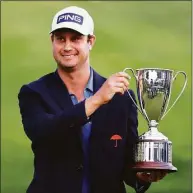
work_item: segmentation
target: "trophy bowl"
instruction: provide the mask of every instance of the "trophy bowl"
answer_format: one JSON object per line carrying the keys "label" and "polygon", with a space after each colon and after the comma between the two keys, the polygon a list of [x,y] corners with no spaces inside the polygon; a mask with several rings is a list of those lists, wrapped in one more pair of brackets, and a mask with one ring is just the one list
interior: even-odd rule
{"label": "trophy bowl", "polygon": [[[130,167],[137,172],[141,172],[143,171],[150,172],[156,170],[163,170],[169,173],[177,171],[177,168],[172,165],[172,142],[165,136],[157,129],[158,124],[172,108],[176,103],[179,99],[183,92],[186,86],[187,82],[187,78],[186,73],[182,71],[178,71],[174,76],[174,70],[155,68],[146,68],[138,69],[135,71],[131,68],[125,68],[124,71],[130,70],[133,74],[136,80],[137,96],[139,107],[136,102],[132,97],[128,91],[128,94],[139,111],[143,116],[146,120],[148,124],[148,131],[139,136],[134,148],[134,159],[135,163]],[[172,85],[178,74],[184,75],[185,81],[182,89],[176,99],[173,103],[168,110],[167,110],[171,95]]]}

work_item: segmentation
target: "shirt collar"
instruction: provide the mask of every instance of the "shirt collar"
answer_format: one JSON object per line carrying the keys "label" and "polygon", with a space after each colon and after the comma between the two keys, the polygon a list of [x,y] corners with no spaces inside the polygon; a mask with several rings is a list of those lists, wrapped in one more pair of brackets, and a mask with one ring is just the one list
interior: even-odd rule
{"label": "shirt collar", "polygon": [[93,92],[93,71],[91,67],[90,69],[90,76],[85,89],[88,89],[89,91]]}
{"label": "shirt collar", "polygon": [[[90,74],[89,79],[85,88],[85,90],[89,90],[89,91],[93,92],[93,70],[90,66]],[[59,78],[61,80],[57,71],[56,69],[55,73],[58,79]]]}

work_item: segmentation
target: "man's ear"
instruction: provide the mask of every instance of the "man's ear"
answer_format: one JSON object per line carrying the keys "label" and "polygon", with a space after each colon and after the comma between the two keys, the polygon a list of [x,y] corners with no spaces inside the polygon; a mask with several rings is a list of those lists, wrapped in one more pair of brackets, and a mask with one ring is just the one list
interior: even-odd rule
{"label": "man's ear", "polygon": [[89,50],[92,50],[92,46],[90,42],[88,42]]}
{"label": "man's ear", "polygon": [[51,33],[50,38],[52,42],[54,41],[54,37],[53,33]]}
{"label": "man's ear", "polygon": [[96,36],[94,35],[89,35],[88,43],[89,49],[90,50],[92,50],[92,48],[94,45],[96,40]]}

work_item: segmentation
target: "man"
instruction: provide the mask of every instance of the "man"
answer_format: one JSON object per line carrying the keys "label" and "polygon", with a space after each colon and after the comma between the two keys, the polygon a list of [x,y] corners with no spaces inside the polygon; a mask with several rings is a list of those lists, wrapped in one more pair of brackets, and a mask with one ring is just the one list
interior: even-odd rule
{"label": "man", "polygon": [[[32,143],[32,149],[34,153],[34,174],[33,179],[26,193],[124,193],[125,189],[124,182],[133,187],[138,193],[143,192],[150,186],[150,182],[158,180],[156,175],[152,180],[152,175],[141,173],[136,174],[131,171],[130,167],[133,163],[132,150],[138,136],[137,128],[138,124],[137,117],[137,111],[127,93],[129,83],[129,79],[126,73],[120,72],[110,76],[107,80],[99,75],[90,67],[89,54],[95,43],[94,26],[93,20],[86,10],[75,6],[71,6],[60,11],[54,16],[50,33],[54,58],[57,64],[57,70],[40,78],[40,79],[23,86],[18,94],[20,110],[25,131]],[[133,92],[130,89],[130,92],[134,98]]]}

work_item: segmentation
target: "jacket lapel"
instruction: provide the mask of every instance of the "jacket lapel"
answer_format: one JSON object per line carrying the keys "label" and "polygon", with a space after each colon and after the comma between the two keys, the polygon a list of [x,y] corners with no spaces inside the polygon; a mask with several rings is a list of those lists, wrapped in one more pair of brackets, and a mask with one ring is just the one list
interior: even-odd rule
{"label": "jacket lapel", "polygon": [[[99,130],[101,127],[101,123],[103,126],[103,121],[105,118],[107,111],[107,109],[108,105],[106,104],[100,107],[93,113],[92,118],[92,125],[91,136],[96,132],[100,132]],[[94,93],[92,94],[95,94],[100,88],[105,81],[107,79],[101,76],[93,70],[93,81]]]}
{"label": "jacket lapel", "polygon": [[93,82],[94,94],[97,92],[104,82],[105,82],[106,78],[105,78],[101,76],[96,72],[93,70]]}
{"label": "jacket lapel", "polygon": [[57,72],[57,69],[53,74],[53,76],[49,83],[50,93],[55,100],[55,101],[60,108],[62,110],[68,106],[73,106],[73,104],[69,94],[67,88],[59,76]]}

